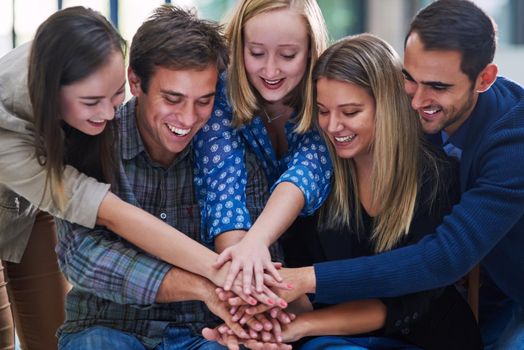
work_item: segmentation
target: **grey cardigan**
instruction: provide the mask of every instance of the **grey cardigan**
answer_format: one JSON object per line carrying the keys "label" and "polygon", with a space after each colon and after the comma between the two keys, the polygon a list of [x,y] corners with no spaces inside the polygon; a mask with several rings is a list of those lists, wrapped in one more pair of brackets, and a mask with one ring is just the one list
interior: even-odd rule
{"label": "grey cardigan", "polygon": [[52,200],[49,187],[46,191],[46,170],[37,162],[33,141],[35,136],[32,112],[27,86],[28,58],[31,44],[27,43],[17,48],[0,58],[0,259],[15,262],[20,261],[28,241],[38,210],[46,211],[52,215],[88,227],[95,226],[99,205],[109,189],[109,185],[100,183],[69,166],[64,167],[64,183],[66,195],[66,204],[62,211],[55,207]]}

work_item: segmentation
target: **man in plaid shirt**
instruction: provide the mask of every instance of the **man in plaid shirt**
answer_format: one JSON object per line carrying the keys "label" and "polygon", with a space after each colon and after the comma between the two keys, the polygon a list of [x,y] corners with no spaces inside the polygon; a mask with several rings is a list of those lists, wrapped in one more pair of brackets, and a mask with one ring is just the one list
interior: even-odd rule
{"label": "man in plaid shirt", "polygon": [[[133,98],[118,110],[120,164],[115,193],[128,202],[140,207],[168,223],[198,242],[202,242],[200,212],[194,188],[194,165],[191,139],[207,121],[212,112],[218,75],[228,63],[227,48],[216,24],[198,19],[192,14],[174,7],[163,7],[158,9],[138,30],[133,39],[130,54],[129,82]],[[202,301],[218,316],[228,312],[217,300],[213,284],[206,279],[174,267],[148,254],[104,228],[98,227],[92,230],[65,222],[58,221],[60,240],[57,249],[62,270],[74,287],[67,297],[66,306],[67,320],[59,331],[60,349],[201,349],[225,349],[219,344],[205,340],[200,335],[200,330],[205,326],[216,324],[217,320]],[[267,182],[253,155],[247,153],[248,175],[248,201],[253,216],[259,215],[267,198]]]}

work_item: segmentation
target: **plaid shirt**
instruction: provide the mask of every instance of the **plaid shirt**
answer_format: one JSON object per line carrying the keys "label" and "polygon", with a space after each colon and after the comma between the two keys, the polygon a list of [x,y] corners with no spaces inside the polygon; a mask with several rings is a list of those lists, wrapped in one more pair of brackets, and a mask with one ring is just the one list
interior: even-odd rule
{"label": "plaid shirt", "polygon": [[[219,320],[207,310],[203,302],[192,301],[161,304],[154,303],[159,286],[171,265],[157,259],[104,228],[89,229],[57,219],[59,238],[57,249],[61,269],[74,287],[67,296],[66,305],[67,320],[58,332],[77,332],[96,325],[119,329],[134,335],[150,349],[161,343],[166,326],[187,327],[198,333],[204,326],[213,325]],[[137,128],[135,109],[136,102],[133,98],[118,111],[121,161],[117,188],[113,191],[124,200],[151,213],[195,240],[201,243],[200,212],[194,188],[194,165],[192,147],[187,147],[167,170],[152,160],[145,149]],[[252,215],[256,218],[263,208],[268,196],[268,185],[263,172],[256,162],[247,160],[250,165],[248,169],[251,189],[247,191]]]}

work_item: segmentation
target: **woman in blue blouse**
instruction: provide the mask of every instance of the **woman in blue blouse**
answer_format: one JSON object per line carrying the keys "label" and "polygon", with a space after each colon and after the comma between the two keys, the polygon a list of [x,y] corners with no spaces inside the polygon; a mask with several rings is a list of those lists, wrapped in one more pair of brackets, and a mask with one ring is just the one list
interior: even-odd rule
{"label": "woman in blue blouse", "polygon": [[[262,287],[264,270],[280,280],[278,273],[272,264],[268,248],[290,225],[299,214],[310,215],[323,203],[329,192],[332,167],[327,148],[317,130],[310,128],[313,114],[312,67],[326,46],[327,31],[321,12],[315,0],[246,0],[239,3],[227,30],[232,55],[230,68],[226,76],[222,76],[215,103],[215,109],[210,120],[196,140],[195,146],[200,175],[197,181],[203,213],[203,225],[208,242],[214,239],[217,249],[223,252],[217,261],[217,266],[232,260],[226,284],[226,290],[242,269],[245,293],[250,293],[251,283],[254,274],[257,291]],[[246,151],[255,153],[265,170],[272,193],[263,212],[252,226],[245,202],[246,177],[244,155]]]}

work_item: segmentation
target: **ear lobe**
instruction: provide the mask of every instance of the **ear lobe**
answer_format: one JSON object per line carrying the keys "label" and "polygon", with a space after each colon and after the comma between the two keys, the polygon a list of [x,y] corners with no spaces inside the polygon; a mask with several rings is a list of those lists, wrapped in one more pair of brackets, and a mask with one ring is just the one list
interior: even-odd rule
{"label": "ear lobe", "polygon": [[128,67],[128,78],[130,89],[131,92],[133,96],[138,96],[141,90],[140,84],[141,82],[140,78],[136,75],[131,67]]}
{"label": "ear lobe", "polygon": [[497,77],[498,72],[498,68],[495,63],[490,63],[481,71],[477,79],[476,86],[476,92],[481,93],[487,91],[490,87],[495,81]]}

